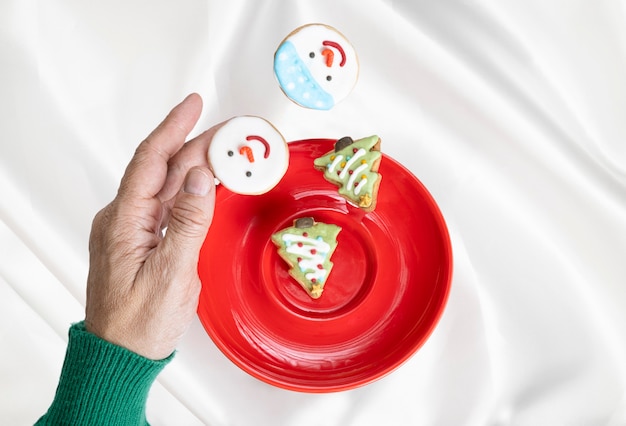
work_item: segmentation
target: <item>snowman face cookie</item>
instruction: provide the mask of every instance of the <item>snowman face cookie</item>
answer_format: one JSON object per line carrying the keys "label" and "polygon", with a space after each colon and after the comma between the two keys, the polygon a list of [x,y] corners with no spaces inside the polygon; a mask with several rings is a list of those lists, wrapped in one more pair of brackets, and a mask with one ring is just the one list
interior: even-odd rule
{"label": "snowman face cookie", "polygon": [[209,164],[216,178],[227,188],[233,192],[246,195],[255,195],[267,192],[273,188],[281,179],[287,170],[289,159],[288,147],[282,135],[268,122],[260,117],[250,116],[239,116],[229,120],[217,129],[210,143],[208,150],[208,156]]}
{"label": "snowman face cookie", "polygon": [[299,28],[286,37],[280,45],[275,54],[274,61],[274,72],[282,90],[291,100],[300,105],[307,108],[322,110],[328,110],[348,96],[356,83],[358,76],[359,65],[356,53],[353,47],[343,35],[333,28],[322,24],[310,24]]}

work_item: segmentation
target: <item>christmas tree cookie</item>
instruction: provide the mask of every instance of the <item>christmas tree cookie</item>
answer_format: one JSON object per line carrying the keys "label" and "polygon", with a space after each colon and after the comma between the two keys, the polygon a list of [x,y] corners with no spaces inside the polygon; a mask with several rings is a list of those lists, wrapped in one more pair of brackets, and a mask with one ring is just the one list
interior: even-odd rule
{"label": "christmas tree cookie", "polygon": [[303,217],[294,221],[294,225],[284,229],[272,235],[271,239],[278,248],[278,253],[290,266],[289,273],[304,289],[313,299],[319,298],[323,291],[325,284],[333,266],[330,259],[337,246],[337,236],[342,228],[336,225],[316,222],[310,217]]}
{"label": "christmas tree cookie", "polygon": [[335,144],[334,150],[314,160],[315,168],[324,172],[324,178],[340,187],[338,192],[350,202],[369,212],[375,209],[378,189],[381,179],[381,175],[377,173],[382,156],[380,149],[380,138],[375,135],[354,141],[349,137],[340,138]]}

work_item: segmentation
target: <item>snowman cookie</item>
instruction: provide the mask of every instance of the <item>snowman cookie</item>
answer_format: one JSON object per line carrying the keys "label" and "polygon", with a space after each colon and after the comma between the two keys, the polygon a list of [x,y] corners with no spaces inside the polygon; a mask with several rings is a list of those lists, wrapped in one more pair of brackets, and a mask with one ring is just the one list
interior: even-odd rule
{"label": "snowman cookie", "polygon": [[353,47],[345,37],[334,28],[323,24],[310,24],[298,28],[288,35],[279,46],[274,57],[274,72],[281,88],[288,98],[303,107],[321,110],[328,110],[347,97],[355,85],[358,78],[359,66],[357,55]]}
{"label": "snowman cookie", "polygon": [[214,133],[208,149],[208,162],[213,173],[223,186],[235,193],[246,195],[256,195],[266,193],[276,186],[286,172],[289,160],[289,152],[287,144],[280,132],[270,123],[262,118],[254,116],[239,116],[231,119],[222,124]]}

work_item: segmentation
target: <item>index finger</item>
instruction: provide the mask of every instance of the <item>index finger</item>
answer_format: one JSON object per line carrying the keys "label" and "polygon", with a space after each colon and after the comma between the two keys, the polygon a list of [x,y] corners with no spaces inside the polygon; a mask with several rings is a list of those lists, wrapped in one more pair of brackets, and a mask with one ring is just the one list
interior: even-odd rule
{"label": "index finger", "polygon": [[162,201],[170,200],[179,190],[189,170],[194,167],[209,167],[207,156],[208,148],[213,136],[217,130],[223,123],[220,123],[205,131],[191,140],[185,143],[183,147],[169,160],[166,180],[157,197]]}
{"label": "index finger", "polygon": [[126,170],[121,182],[118,194],[122,196],[132,196],[142,198],[151,198],[158,194],[164,184],[166,179],[169,159],[175,155],[183,145],[187,136],[196,124],[202,109],[202,98],[197,94],[190,94],[180,104],[173,108],[167,116],[159,125],[138,147]]}

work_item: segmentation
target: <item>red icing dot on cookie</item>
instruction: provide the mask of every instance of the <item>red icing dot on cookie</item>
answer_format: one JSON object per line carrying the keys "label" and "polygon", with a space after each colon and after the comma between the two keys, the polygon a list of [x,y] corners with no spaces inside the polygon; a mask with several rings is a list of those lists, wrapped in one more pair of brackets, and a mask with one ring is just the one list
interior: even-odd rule
{"label": "red icing dot on cookie", "polygon": [[316,278],[312,278],[311,281],[312,283],[316,283],[317,282]]}
{"label": "red icing dot on cookie", "polygon": [[302,260],[302,258],[300,257],[299,258],[298,256],[297,261],[299,264]]}
{"label": "red icing dot on cookie", "polygon": [[302,235],[305,237],[308,237],[308,233],[306,232],[305,231]]}
{"label": "red icing dot on cookie", "polygon": [[319,269],[323,269],[323,265],[322,264],[318,264],[317,267]]}
{"label": "red icing dot on cookie", "polygon": [[349,170],[348,174],[349,173],[351,176],[353,174],[353,170]]}
{"label": "red icing dot on cookie", "polygon": [[316,254],[316,248],[315,250],[314,248],[310,250],[310,253],[314,255]]}
{"label": "red icing dot on cookie", "polygon": [[353,153],[357,153],[358,150],[355,148],[353,148]]}
{"label": "red icing dot on cookie", "polygon": [[298,247],[302,247],[303,245],[303,243],[302,242],[298,242],[297,245]]}

